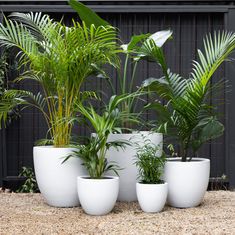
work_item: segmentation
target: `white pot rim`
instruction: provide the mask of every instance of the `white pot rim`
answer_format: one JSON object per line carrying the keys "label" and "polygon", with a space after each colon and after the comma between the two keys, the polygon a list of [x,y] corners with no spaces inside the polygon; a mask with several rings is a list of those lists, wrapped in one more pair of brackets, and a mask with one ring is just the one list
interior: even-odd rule
{"label": "white pot rim", "polygon": [[35,146],[32,148],[37,149],[43,149],[41,148],[46,149],[44,148],[53,149],[76,149],[73,147],[55,147],[52,145],[44,145],[42,146]]}
{"label": "white pot rim", "polygon": [[134,131],[131,133],[112,133],[109,135],[118,135],[116,136],[121,135],[119,136],[123,135],[128,136],[138,135],[149,134],[164,135],[162,133],[151,131]]}
{"label": "white pot rim", "polygon": [[120,178],[117,176],[105,176],[105,178],[97,179],[91,179],[89,175],[81,175],[83,176],[78,176],[77,179],[81,179],[82,180],[91,182],[92,181],[97,182],[111,180],[117,180]]}
{"label": "white pot rim", "polygon": [[168,185],[168,183],[166,182],[158,184],[146,184],[138,182],[136,182],[136,186],[138,183],[138,185],[142,185],[146,187],[160,187],[166,185]]}
{"label": "white pot rim", "polygon": [[207,162],[210,162],[210,159],[204,158],[192,158],[191,161],[182,162],[180,157],[175,157],[177,158],[167,158],[167,162],[165,163],[170,164],[191,164],[189,163],[194,164],[199,164]]}

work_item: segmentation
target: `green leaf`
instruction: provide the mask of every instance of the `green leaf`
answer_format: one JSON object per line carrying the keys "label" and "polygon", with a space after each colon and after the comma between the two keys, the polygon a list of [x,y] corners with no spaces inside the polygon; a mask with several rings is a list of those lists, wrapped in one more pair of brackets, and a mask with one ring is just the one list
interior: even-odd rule
{"label": "green leaf", "polygon": [[95,27],[111,25],[106,21],[104,20],[100,17],[93,11],[89,8],[87,7],[83,4],[78,1],[74,0],[69,0],[69,4],[78,14],[81,20],[84,21],[87,26],[90,27],[92,24],[96,26]]}
{"label": "green leaf", "polygon": [[201,147],[201,145],[209,140],[214,139],[222,135],[224,131],[224,125],[220,122],[214,117],[209,117],[211,118],[206,118],[200,121],[196,127],[195,129],[196,129],[198,133],[198,137],[194,138],[196,139],[192,141],[192,146],[195,152],[196,151]]}
{"label": "green leaf", "polygon": [[124,50],[125,51],[130,52],[135,49],[137,49],[137,47],[136,46],[145,39],[146,39],[151,35],[149,34],[143,34],[139,35],[135,35],[131,37],[131,41],[127,44],[125,44],[121,46]]}
{"label": "green leaf", "polygon": [[202,141],[207,141],[207,140],[216,138],[222,135],[224,131],[224,127],[223,124],[216,119],[214,118],[212,118],[203,128],[200,135],[199,139],[204,140]]}
{"label": "green leaf", "polygon": [[163,105],[159,102],[155,101],[154,103],[151,103],[145,106],[145,109],[151,109],[157,112],[157,120],[163,122],[161,121],[166,121],[170,119],[171,115],[171,114],[168,109],[167,106]]}
{"label": "green leaf", "polygon": [[156,92],[160,97],[170,99],[171,95],[171,90],[168,81],[163,77],[158,79],[156,78],[149,78],[143,81],[142,86],[143,89],[153,92]]}

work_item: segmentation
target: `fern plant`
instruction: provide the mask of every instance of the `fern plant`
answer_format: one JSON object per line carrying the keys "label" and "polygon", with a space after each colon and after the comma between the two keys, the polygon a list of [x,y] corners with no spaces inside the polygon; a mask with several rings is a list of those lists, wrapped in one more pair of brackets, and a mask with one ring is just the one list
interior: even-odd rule
{"label": "fern plant", "polygon": [[[216,107],[212,106],[208,102],[211,90],[217,89],[221,83],[217,83],[213,86],[209,86],[212,76],[218,68],[228,57],[235,50],[235,33],[229,32],[215,32],[213,36],[209,34],[204,40],[204,51],[198,50],[198,61],[193,61],[193,68],[188,80],[179,75],[170,71],[168,68],[163,52],[153,41],[150,41],[145,54],[146,58],[150,58],[161,66],[163,73],[163,77],[159,78],[149,78],[143,82],[142,88],[147,89],[165,100],[165,103],[160,102],[158,99],[153,102],[148,104],[146,108],[156,110],[158,119],[157,124],[157,130],[176,139],[179,145],[179,151],[177,155],[182,157],[182,161],[189,161],[206,141],[216,138],[223,134],[224,128],[223,124],[218,120],[216,112]],[[151,47],[155,49],[153,51]]]}
{"label": "fern plant", "polygon": [[[16,83],[26,80],[33,80],[37,82],[41,85],[42,91],[36,94],[26,90],[12,89],[5,89],[2,94],[0,100],[0,121],[7,122],[8,113],[18,107],[22,109],[32,106],[40,110],[43,114],[47,123],[50,135],[54,146],[59,147],[69,145],[75,114],[75,104],[87,97],[89,92],[82,92],[81,89],[88,76],[97,73],[97,69],[102,70],[102,66],[106,64],[110,64],[114,66],[118,65],[116,38],[116,29],[109,25],[101,26],[97,26],[93,24],[88,25],[84,23],[80,23],[73,21],[71,27],[67,27],[63,23],[52,20],[48,15],[44,15],[40,13],[31,13],[27,14],[19,13],[12,13],[9,18],[5,18],[4,24],[0,24],[0,45],[6,49],[16,47],[20,53],[16,54],[19,61],[19,70],[25,70],[14,82]],[[92,97],[93,92],[89,93]]]}

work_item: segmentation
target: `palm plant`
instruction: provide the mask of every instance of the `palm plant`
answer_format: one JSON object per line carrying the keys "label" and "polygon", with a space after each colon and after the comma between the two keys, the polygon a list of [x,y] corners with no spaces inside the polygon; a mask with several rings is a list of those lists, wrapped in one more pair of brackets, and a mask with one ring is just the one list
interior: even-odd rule
{"label": "palm plant", "polygon": [[[134,87],[134,83],[136,78],[136,73],[138,65],[141,59],[145,59],[145,54],[148,49],[150,49],[146,47],[149,46],[149,41],[153,40],[156,45],[161,48],[170,37],[171,39],[172,31],[170,30],[163,30],[152,34],[148,33],[146,34],[136,35],[132,36],[130,42],[126,44],[121,45],[120,54],[124,54],[124,65],[117,67],[117,83],[120,88],[117,94],[115,87],[114,82],[116,83],[110,76],[110,75],[103,71],[99,71],[99,78],[105,78],[111,88],[112,94],[113,95],[121,95],[134,93],[140,96],[131,96],[122,103],[119,109],[133,117],[135,115],[134,123],[131,122],[127,114],[125,119],[121,120],[121,125],[125,131],[128,131],[134,126],[132,125],[140,122],[139,118],[141,114],[140,112],[136,112],[136,108],[140,100],[145,101],[139,97],[147,94],[142,91],[141,87]],[[72,5],[79,15],[82,20],[89,26],[92,22],[96,25],[99,26],[103,25],[104,26],[109,24],[89,9],[85,7],[80,3],[75,0],[70,0],[70,4]],[[131,75],[129,80],[128,77],[129,67],[133,68]]]}
{"label": "palm plant", "polygon": [[147,105],[147,108],[156,110],[158,115],[157,127],[158,131],[175,138],[179,144],[180,151],[178,155],[182,157],[182,161],[190,161],[192,157],[206,141],[216,138],[223,134],[224,128],[223,124],[219,121],[216,115],[215,108],[209,104],[209,98],[211,89],[218,89],[219,84],[210,87],[210,82],[214,73],[221,64],[225,61],[235,48],[235,33],[229,32],[215,32],[213,36],[209,34],[204,40],[204,52],[198,49],[198,61],[193,61],[193,69],[188,80],[177,74],[173,73],[168,69],[163,52],[152,40],[148,43],[153,46],[156,53],[149,49],[145,55],[155,61],[161,66],[163,73],[163,77],[159,78],[150,78],[143,82],[142,89],[148,89],[152,92],[157,94],[160,98],[164,98],[165,104],[157,100]]}
{"label": "palm plant", "polygon": [[39,83],[42,89],[42,93],[35,94],[27,90],[7,89],[2,93],[0,100],[0,121],[6,121],[9,112],[17,107],[25,108],[31,106],[38,108],[43,114],[47,123],[54,147],[69,146],[74,117],[76,113],[74,104],[79,102],[88,96],[94,93],[80,91],[87,77],[97,72],[97,68],[101,69],[104,64],[118,65],[116,39],[116,29],[109,25],[103,26],[97,26],[93,24],[87,25],[83,22],[82,24],[73,21],[71,27],[67,27],[63,23],[54,21],[47,15],[43,15],[40,13],[31,13],[27,14],[17,13],[13,13],[9,19],[5,18],[5,25],[0,23],[0,44],[7,49],[14,47],[18,48],[19,52],[17,56],[19,60],[19,70],[25,70],[15,81],[33,80]]}
{"label": "palm plant", "polygon": [[123,112],[118,109],[118,106],[127,99],[138,94],[124,94],[119,96],[112,96],[107,106],[101,115],[97,113],[92,105],[89,107],[85,107],[80,103],[77,104],[78,111],[88,122],[88,127],[90,124],[95,132],[88,140],[88,143],[82,145],[78,145],[76,150],[73,156],[81,158],[83,160],[83,164],[86,168],[91,178],[96,179],[102,178],[104,173],[108,171],[113,171],[118,174],[117,170],[120,168],[115,164],[117,163],[107,161],[106,154],[107,150],[111,147],[120,148],[124,148],[127,142],[121,140],[115,141],[109,141],[108,138],[111,133],[121,133],[121,128],[117,127],[121,119],[125,118],[128,113]]}
{"label": "palm plant", "polygon": [[156,154],[159,149],[159,145],[154,145],[150,140],[146,139],[145,138],[144,145],[145,146],[138,146],[137,144],[137,150],[136,161],[135,163],[138,169],[140,182],[144,184],[158,184],[163,182],[161,178],[163,173],[164,166],[166,161],[166,158],[164,153],[162,153],[162,156],[158,157],[157,158]]}

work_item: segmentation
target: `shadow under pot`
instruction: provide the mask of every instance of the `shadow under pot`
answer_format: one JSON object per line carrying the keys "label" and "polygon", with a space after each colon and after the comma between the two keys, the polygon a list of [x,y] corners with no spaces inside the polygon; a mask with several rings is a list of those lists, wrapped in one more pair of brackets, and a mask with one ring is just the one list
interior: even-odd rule
{"label": "shadow under pot", "polygon": [[169,158],[165,164],[164,173],[164,178],[163,176],[164,181],[168,183],[168,194],[167,203],[171,206],[179,208],[184,208],[195,207],[199,205],[202,201],[207,189],[209,181],[210,169],[210,160],[203,158],[194,158],[190,161],[182,162],[180,158]]}
{"label": "shadow under pot", "polygon": [[50,206],[61,207],[72,207],[79,206],[79,201],[77,193],[77,176],[87,174],[87,172],[81,164],[82,162],[79,158],[71,157],[63,163],[64,159],[68,156],[73,153],[74,148],[56,148],[52,146],[38,146],[33,149],[34,162],[35,174],[39,189],[46,201]]}
{"label": "shadow under pot", "polygon": [[118,196],[119,188],[119,177],[111,176],[107,176],[101,179],[92,179],[88,176],[79,176],[81,177],[77,177],[77,187],[79,199],[82,207],[86,214],[93,215],[105,215],[112,211],[115,205]]}

